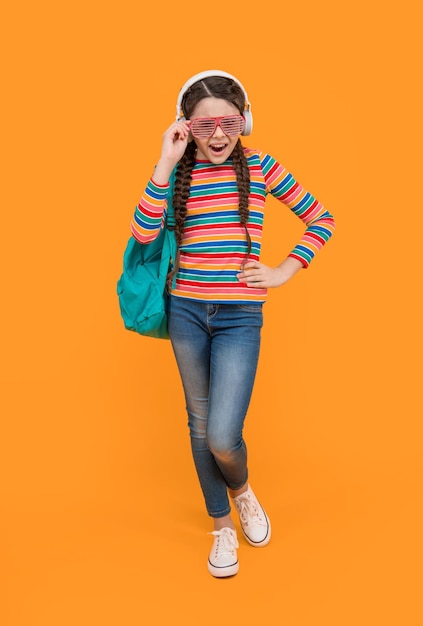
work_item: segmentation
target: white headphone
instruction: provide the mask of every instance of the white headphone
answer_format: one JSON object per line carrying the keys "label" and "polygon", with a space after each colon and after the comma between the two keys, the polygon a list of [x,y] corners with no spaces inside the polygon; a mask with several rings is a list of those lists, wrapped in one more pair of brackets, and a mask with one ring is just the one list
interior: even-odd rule
{"label": "white headphone", "polygon": [[251,110],[251,105],[248,99],[247,93],[240,81],[230,74],[219,70],[209,70],[197,74],[191,77],[182,87],[179,94],[176,107],[176,120],[181,121],[185,119],[181,106],[182,99],[187,90],[195,83],[205,78],[217,76],[218,77],[223,77],[231,79],[240,87],[244,95],[245,101],[243,115],[245,119],[245,127],[242,135],[248,135],[252,133],[253,121]]}

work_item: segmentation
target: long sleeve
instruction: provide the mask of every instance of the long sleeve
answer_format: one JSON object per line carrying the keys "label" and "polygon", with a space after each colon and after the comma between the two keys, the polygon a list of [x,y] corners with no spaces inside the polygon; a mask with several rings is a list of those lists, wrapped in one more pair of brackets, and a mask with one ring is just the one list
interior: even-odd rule
{"label": "long sleeve", "polygon": [[165,185],[157,185],[151,177],[139,203],[136,207],[131,223],[131,231],[134,238],[141,243],[148,243],[154,240],[158,235],[163,226],[167,208],[167,196],[169,188],[169,184]]}
{"label": "long sleeve", "polygon": [[295,179],[293,175],[289,172],[272,157],[264,154],[261,162],[266,184],[266,191],[290,208],[293,213],[306,224],[306,229],[301,239],[288,256],[296,258],[307,268],[315,255],[329,239],[333,234],[335,227],[335,222],[333,217],[312,194],[305,190]]}

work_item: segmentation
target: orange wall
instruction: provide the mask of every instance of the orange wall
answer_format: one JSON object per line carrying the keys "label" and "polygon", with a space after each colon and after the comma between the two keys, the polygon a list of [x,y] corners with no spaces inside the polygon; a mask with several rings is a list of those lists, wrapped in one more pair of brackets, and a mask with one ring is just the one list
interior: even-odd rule
{"label": "orange wall", "polygon": [[[412,563],[419,550],[421,483],[421,283],[420,252],[421,106],[414,86],[421,82],[417,4],[407,0],[395,9],[387,2],[336,3],[329,0],[244,5],[119,2],[17,3],[6,9],[1,40],[4,51],[2,230],[2,345],[0,537],[4,600],[0,609],[3,626],[168,623],[177,615],[192,625],[203,611],[202,624],[216,624],[212,608],[216,592],[225,613],[248,625],[259,616],[291,626],[418,623],[417,570]],[[310,268],[267,299],[259,375],[246,429],[253,482],[273,517],[274,543],[257,556],[243,544],[240,574],[232,581],[214,581],[205,570],[209,526],[191,463],[181,387],[168,343],[136,336],[123,330],[115,290],[132,211],[160,153],[161,134],[173,119],[178,89],[194,72],[217,68],[232,72],[247,86],[256,125],[246,144],[272,153],[336,215],[337,233]],[[281,261],[300,235],[301,225],[272,198],[268,199],[263,260],[273,265]]]}

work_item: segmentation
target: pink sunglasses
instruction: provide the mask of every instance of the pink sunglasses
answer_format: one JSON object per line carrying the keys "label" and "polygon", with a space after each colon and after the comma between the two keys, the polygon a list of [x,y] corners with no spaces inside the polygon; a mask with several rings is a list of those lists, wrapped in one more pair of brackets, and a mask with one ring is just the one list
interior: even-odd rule
{"label": "pink sunglasses", "polygon": [[235,136],[241,134],[245,127],[245,120],[243,116],[239,115],[234,115],[230,116],[226,116],[205,118],[196,118],[190,121],[190,130],[193,136],[197,138],[209,138],[214,134],[217,127],[219,125],[224,134],[230,136]]}

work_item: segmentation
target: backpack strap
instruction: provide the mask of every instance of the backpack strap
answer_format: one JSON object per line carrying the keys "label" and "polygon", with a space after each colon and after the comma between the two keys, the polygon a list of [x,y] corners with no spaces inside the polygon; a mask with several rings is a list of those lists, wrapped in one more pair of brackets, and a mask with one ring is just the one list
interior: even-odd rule
{"label": "backpack strap", "polygon": [[169,179],[169,186],[167,198],[166,226],[169,230],[173,230],[175,225],[175,220],[173,204],[173,195],[176,172],[176,166],[172,172]]}
{"label": "backpack strap", "polygon": [[165,227],[168,232],[166,233],[172,243],[173,253],[171,256],[171,267],[167,277],[166,285],[168,292],[176,283],[176,276],[179,266],[179,247],[177,246],[174,232],[175,224],[175,219],[173,203],[173,195],[175,179],[177,167],[175,167],[172,172],[169,179],[169,186],[167,198],[167,209]]}

